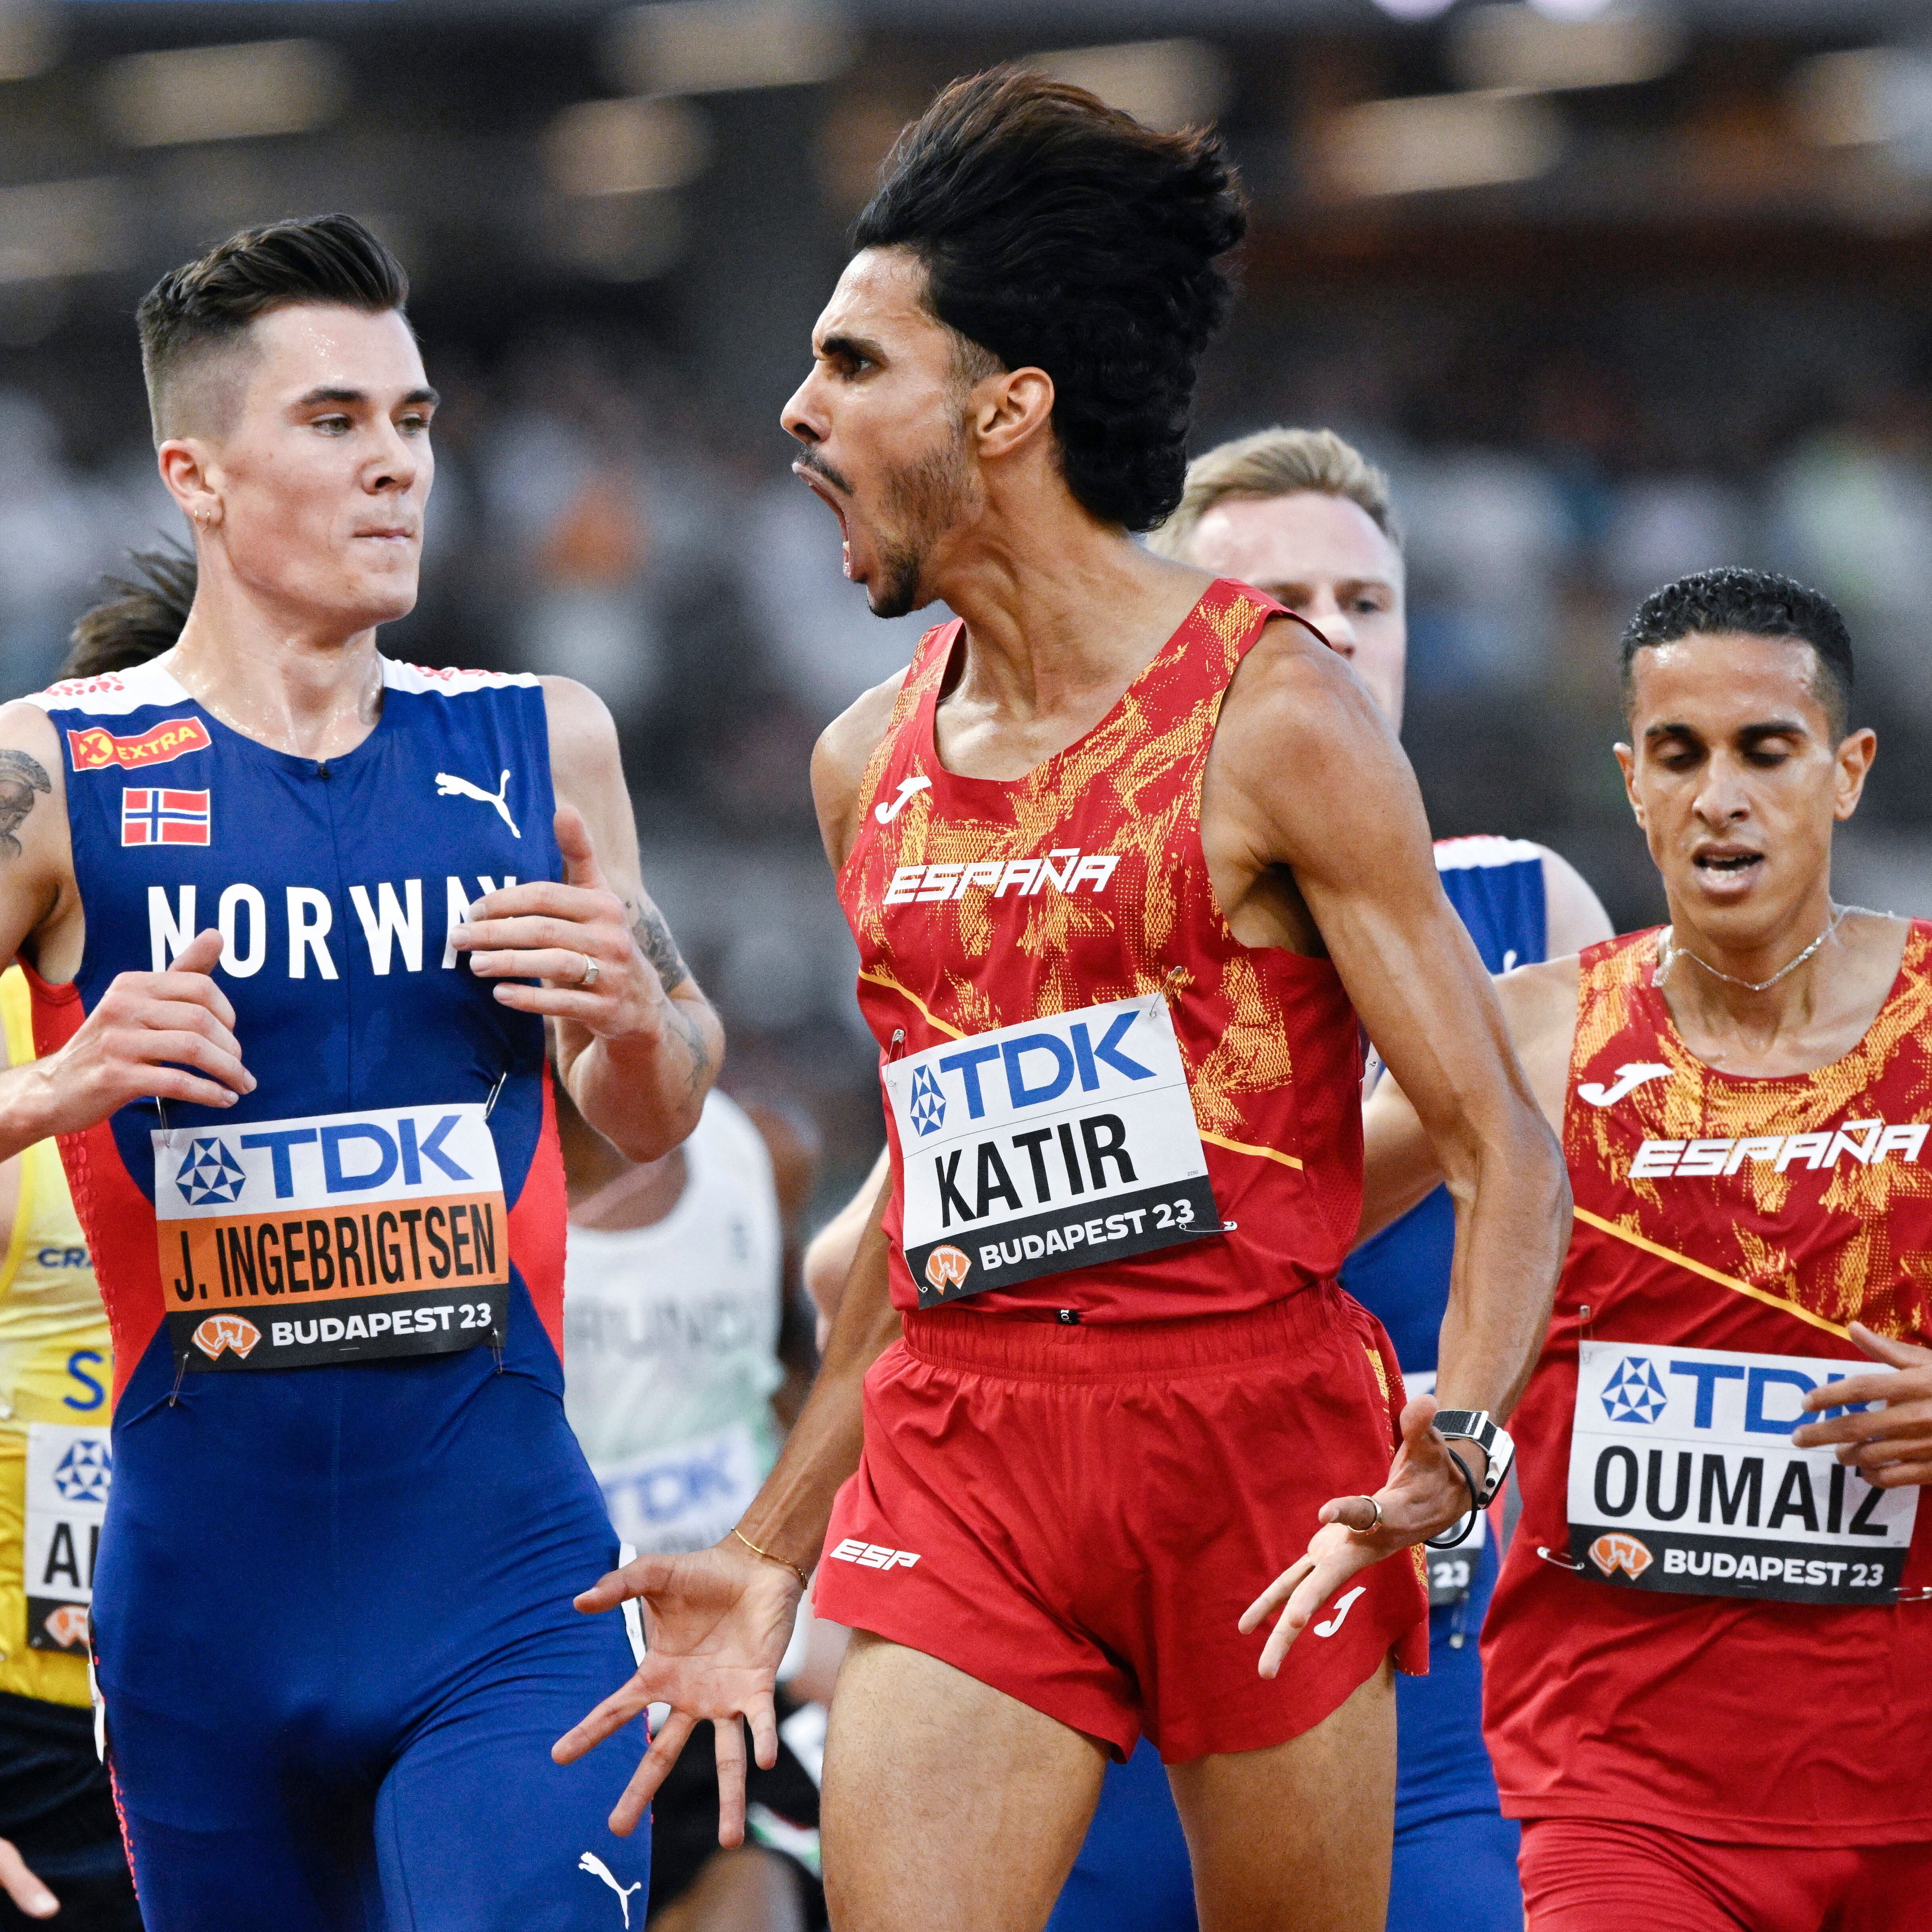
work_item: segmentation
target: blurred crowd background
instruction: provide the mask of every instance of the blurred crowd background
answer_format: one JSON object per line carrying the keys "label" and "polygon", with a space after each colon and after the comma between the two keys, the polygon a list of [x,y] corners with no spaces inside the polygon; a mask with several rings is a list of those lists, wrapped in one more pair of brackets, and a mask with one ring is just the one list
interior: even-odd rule
{"label": "blurred crowd background", "polygon": [[946,79],[1001,58],[1034,59],[1158,123],[1217,120],[1241,163],[1255,204],[1237,319],[1205,371],[1196,446],[1275,422],[1332,424],[1389,467],[1408,537],[1412,644],[1407,738],[1439,835],[1486,830],[1540,838],[1574,860],[1624,926],[1651,920],[1660,903],[1616,778],[1616,638],[1643,592],[1684,570],[1732,561],[1790,569],[1844,602],[1861,656],[1861,712],[1882,741],[1875,780],[1840,859],[1840,897],[1932,914],[1932,5],[1911,0],[680,0],[622,10],[568,0],[334,0],[329,4],[0,1],[0,686],[34,688],[58,663],[68,626],[129,549],[184,532],[154,477],[130,316],[159,272],[245,223],[341,208],[368,219],[406,258],[431,377],[445,395],[422,604],[385,646],[422,662],[562,670],[597,688],[620,718],[650,884],[731,1029],[729,1087],[806,1106],[826,1136],[827,1202],[856,1179],[880,1137],[872,1054],[850,997],[854,960],[817,842],[806,779],[811,743],[831,715],[905,661],[926,618],[879,623],[840,575],[836,526],[791,476],[777,411],[806,367],[809,326],[843,260],[842,236],[896,131]]}

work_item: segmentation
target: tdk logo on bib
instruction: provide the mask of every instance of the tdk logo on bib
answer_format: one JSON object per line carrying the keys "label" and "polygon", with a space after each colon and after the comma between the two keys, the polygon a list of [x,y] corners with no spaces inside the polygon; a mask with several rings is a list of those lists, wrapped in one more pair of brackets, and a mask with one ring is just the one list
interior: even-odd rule
{"label": "tdk logo on bib", "polygon": [[915,1076],[908,1109],[909,1118],[922,1137],[939,1130],[944,1124],[946,1109],[945,1098],[931,1069],[921,1068]]}
{"label": "tdk logo on bib", "polygon": [[211,1202],[228,1204],[237,1200],[244,1182],[244,1172],[223,1142],[216,1136],[206,1136],[193,1141],[176,1173],[176,1182],[188,1204],[200,1206]]}
{"label": "tdk logo on bib", "polygon": [[1170,1015],[1157,994],[1051,1016],[940,1046],[886,1066],[884,1077],[902,1156],[904,1254],[924,1306],[1219,1232],[1220,1225]]}
{"label": "tdk logo on bib", "polygon": [[1625,1358],[1605,1385],[1602,1399],[1607,1415],[1612,1422],[1633,1421],[1646,1424],[1655,1422],[1665,1410],[1666,1398],[1653,1366],[1642,1357]]}

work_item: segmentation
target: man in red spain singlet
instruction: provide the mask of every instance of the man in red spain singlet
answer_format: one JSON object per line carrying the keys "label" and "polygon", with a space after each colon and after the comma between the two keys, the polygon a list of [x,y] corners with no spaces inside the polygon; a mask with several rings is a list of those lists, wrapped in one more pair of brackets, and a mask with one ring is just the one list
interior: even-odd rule
{"label": "man in red spain singlet", "polygon": [[[1178,500],[1196,361],[1228,299],[1216,261],[1240,236],[1242,205],[1212,136],[1156,134],[1077,90],[1012,70],[956,84],[900,141],[814,340],[815,367],[786,410],[803,477],[839,515],[849,571],[882,615],[942,598],[962,614],[827,731],[814,767],[821,823],[861,955],[860,996],[881,1050],[893,1169],[842,1302],[820,1385],[772,1474],[730,1538],[698,1556],[640,1559],[585,1594],[586,1610],[642,1597],[652,1652],[633,1681],[559,1745],[568,1757],[650,1698],[674,1707],[626,1802],[632,1818],[697,1718],[770,1746],[770,1673],[806,1569],[825,1614],[854,1628],[827,1742],[823,1825],[829,1900],[842,1928],[1040,1927],[1092,1813],[1106,1761],[1156,1740],[1192,1840],[1204,1925],[1371,1932],[1384,1909],[1393,1776],[1392,1660],[1421,1667],[1426,1612],[1414,1545],[1457,1524],[1508,1457],[1492,1424],[1535,1354],[1565,1222],[1559,1160],[1506,1048],[1486,975],[1438,886],[1417,791],[1388,727],[1340,658],[1260,592],[1149,555],[1131,541]],[[1387,1338],[1334,1280],[1359,1216],[1358,1014],[1422,1101],[1469,1212],[1442,1352],[1443,1434],[1430,1398],[1405,1406]]]}
{"label": "man in red spain singlet", "polygon": [[[1485,1628],[1486,1729],[1506,1813],[1524,1820],[1521,1864],[1531,1931],[1902,1932],[1925,1924],[1932,1888],[1932,1799],[1923,1775],[1932,1699],[1932,1529],[1916,1520],[1932,1447],[1932,926],[1833,904],[1829,881],[1833,825],[1852,813],[1876,748],[1871,731],[1847,730],[1852,654],[1842,618],[1825,598],[1786,580],[1736,568],[1703,573],[1660,590],[1640,609],[1624,640],[1628,740],[1616,753],[1666,890],[1671,922],[1510,975],[1500,988],[1522,1060],[1567,1152],[1576,1222],[1547,1344],[1513,1424],[1524,1508]],[[1390,1088],[1368,1108],[1365,1228],[1384,1222],[1432,1178],[1434,1162],[1414,1112]]]}

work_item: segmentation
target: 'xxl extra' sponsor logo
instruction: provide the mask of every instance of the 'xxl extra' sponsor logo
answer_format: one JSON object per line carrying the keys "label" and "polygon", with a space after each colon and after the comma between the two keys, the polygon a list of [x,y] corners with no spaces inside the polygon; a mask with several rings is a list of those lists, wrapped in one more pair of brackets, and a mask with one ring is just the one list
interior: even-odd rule
{"label": "'xxl extra' sponsor logo", "polygon": [[137,735],[118,737],[98,726],[68,732],[70,757],[76,773],[110,768],[138,769],[168,763],[193,752],[208,748],[212,742],[205,726],[196,718],[171,720]]}
{"label": "'xxl extra' sponsor logo", "polygon": [[1121,856],[1114,854],[1084,854],[1077,848],[1055,848],[1042,857],[970,862],[902,866],[896,870],[883,897],[885,905],[962,899],[970,890],[985,890],[996,898],[1036,896],[1050,887],[1065,895],[1087,888],[1096,896],[1106,890]]}
{"label": "'xxl extra' sponsor logo", "polygon": [[1682,1140],[1646,1140],[1640,1147],[1628,1170],[1631,1180],[1735,1176],[1748,1162],[1767,1164],[1780,1174],[1796,1165],[1810,1171],[1834,1168],[1846,1156],[1864,1166],[1918,1160],[1930,1130],[1926,1124],[1891,1124],[1876,1119],[1845,1123],[1840,1128],[1783,1135]]}

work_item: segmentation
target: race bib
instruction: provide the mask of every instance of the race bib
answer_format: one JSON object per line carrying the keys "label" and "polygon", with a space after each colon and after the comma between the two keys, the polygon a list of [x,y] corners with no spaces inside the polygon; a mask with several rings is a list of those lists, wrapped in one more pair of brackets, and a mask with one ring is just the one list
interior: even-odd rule
{"label": "race bib", "polygon": [[459,1351],[505,1334],[508,1268],[507,1216],[495,1149],[482,1104],[464,1103],[154,1132],[154,1189],[162,1280],[174,1358],[180,1369],[253,1370]]}
{"label": "race bib", "polygon": [[1588,1576],[1627,1588],[1819,1604],[1889,1604],[1895,1600],[1916,1520],[1917,1488],[1880,1489],[1837,1461],[1831,1448],[1796,1449],[1789,1436],[1802,1422],[1823,1418],[1801,1408],[1805,1393],[1847,1376],[1880,1370],[1877,1364],[1605,1342],[1582,1343],[1568,1491],[1571,1558]]}
{"label": "race bib", "polygon": [[612,1526],[620,1540],[645,1552],[678,1553],[708,1547],[729,1534],[756,1494],[765,1473],[752,1430],[742,1423],[710,1436],[697,1438],[618,1462],[599,1464],[594,1472],[604,1494]]}
{"label": "race bib", "polygon": [[23,1574],[30,1648],[85,1652],[95,1559],[111,1482],[112,1455],[109,1429],[32,1422],[28,1425]]}
{"label": "race bib", "polygon": [[[1451,1550],[1422,1550],[1427,1569],[1429,1603],[1431,1608],[1461,1603],[1467,1599],[1473,1587],[1486,1537],[1487,1511],[1477,1511],[1474,1523],[1463,1541]],[[1436,1393],[1436,1371],[1403,1371],[1404,1388],[1408,1397]]]}
{"label": "race bib", "polygon": [[884,1078],[902,1156],[903,1248],[922,1307],[1217,1234],[1221,1226],[1166,1002],[1157,995],[1115,1002],[952,1041],[888,1064]]}

